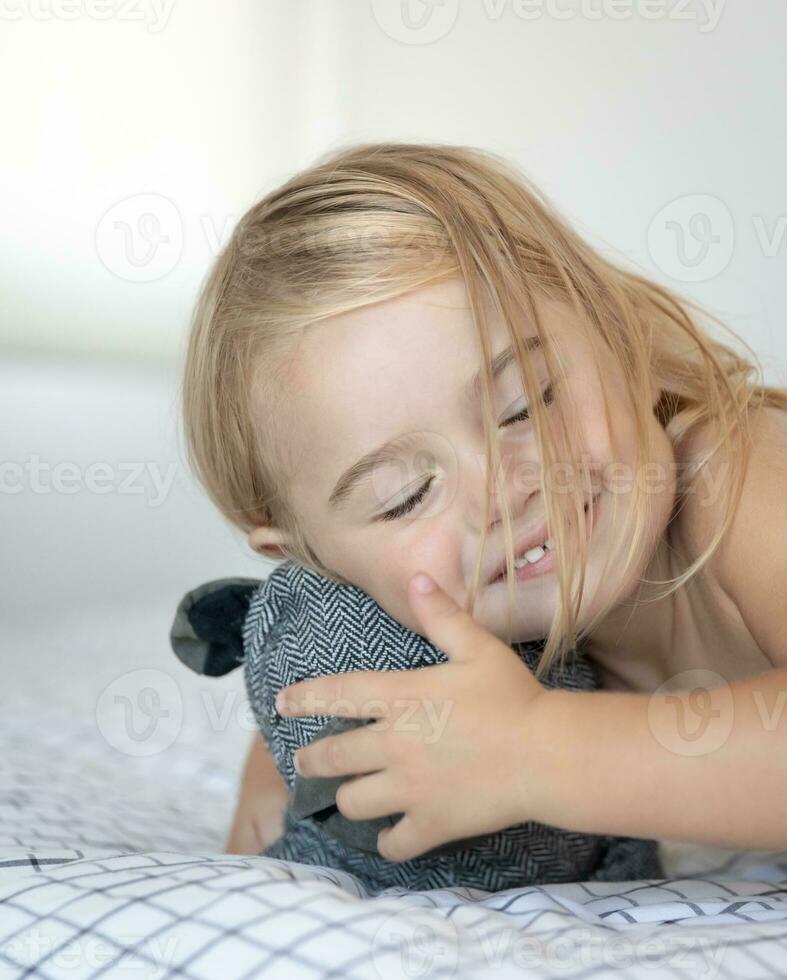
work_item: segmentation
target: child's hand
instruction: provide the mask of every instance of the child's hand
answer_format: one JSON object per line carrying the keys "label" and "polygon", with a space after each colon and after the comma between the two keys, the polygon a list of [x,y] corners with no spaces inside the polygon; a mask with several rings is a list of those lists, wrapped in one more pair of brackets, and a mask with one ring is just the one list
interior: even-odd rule
{"label": "child's hand", "polygon": [[354,821],[402,812],[402,819],[378,835],[378,851],[391,861],[408,860],[449,841],[491,832],[528,820],[543,820],[540,814],[553,811],[560,768],[550,756],[551,734],[546,729],[550,694],[510,647],[475,622],[471,616],[438,587],[426,594],[416,592],[413,578],[409,599],[428,639],[446,654],[450,662],[409,671],[366,671],[346,672],[300,682],[282,690],[276,702],[282,715],[330,715],[379,719],[355,730],[321,739],[296,753],[296,768],[306,777],[364,774],[340,784],[335,800],[341,813]]}
{"label": "child's hand", "polygon": [[257,855],[281,836],[284,828],[284,815],[287,804],[287,789],[259,733],[256,733],[244,768],[239,798],[228,840],[224,853]]}

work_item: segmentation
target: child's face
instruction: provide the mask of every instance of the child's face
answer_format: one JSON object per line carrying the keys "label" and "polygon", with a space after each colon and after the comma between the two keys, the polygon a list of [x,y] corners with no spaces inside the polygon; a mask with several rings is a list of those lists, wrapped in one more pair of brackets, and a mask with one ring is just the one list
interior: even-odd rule
{"label": "child's face", "polygon": [[[467,389],[482,360],[463,282],[453,280],[317,323],[305,333],[291,365],[280,430],[288,435],[290,501],[313,550],[326,566],[372,595],[387,612],[410,629],[419,630],[407,598],[409,579],[419,570],[428,572],[457,602],[465,605],[481,540],[487,482],[481,398]],[[616,583],[601,577],[601,557],[610,540],[611,479],[621,511],[631,498],[636,435],[622,377],[611,360],[599,375],[574,313],[566,306],[546,302],[539,308],[558,344],[590,457],[593,485],[582,489],[586,500],[598,493],[580,625]],[[546,511],[539,485],[540,463],[532,421],[515,419],[527,404],[514,360],[496,379],[493,400],[502,467],[499,485],[507,495],[514,542],[545,521]],[[498,498],[492,501],[475,618],[495,635],[506,637],[507,583],[488,584],[505,557],[505,538]],[[515,584],[514,642],[546,636],[560,594],[554,571]],[[674,498],[674,482],[662,479],[663,489],[653,495],[654,524],[627,592],[646,568],[668,522]],[[393,449],[391,458],[365,473],[339,502],[330,503],[341,477],[370,451],[399,436],[411,440]],[[672,474],[672,446],[655,416],[651,416],[662,473]],[[495,318],[489,323],[492,358],[509,345],[505,325]],[[549,384],[543,354],[534,348],[531,357],[542,393]],[[382,517],[423,489],[432,480],[412,511],[387,520]],[[249,535],[253,547],[272,539],[270,529],[258,528]],[[613,434],[608,433],[604,417],[601,377],[609,400]],[[523,338],[536,337],[532,323],[522,322]],[[565,487],[565,469],[554,478]]]}

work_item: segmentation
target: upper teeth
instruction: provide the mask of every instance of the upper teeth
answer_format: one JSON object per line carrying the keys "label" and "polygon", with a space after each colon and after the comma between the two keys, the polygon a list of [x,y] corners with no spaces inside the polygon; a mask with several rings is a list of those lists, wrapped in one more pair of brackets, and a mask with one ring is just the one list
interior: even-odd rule
{"label": "upper teeth", "polygon": [[553,550],[554,543],[552,538],[548,538],[545,542],[543,546],[537,546],[526,551],[522,557],[514,559],[514,567],[519,568],[528,563],[534,563],[540,560],[544,555],[546,550]]}
{"label": "upper teeth", "polygon": [[[543,546],[537,546],[532,548],[525,552],[523,556],[515,558],[513,563],[515,568],[520,568],[529,563],[534,563],[540,560],[544,555],[546,550],[554,550],[554,540],[550,537],[545,541]],[[587,513],[588,504],[583,508]],[[503,575],[506,575],[504,570]]]}

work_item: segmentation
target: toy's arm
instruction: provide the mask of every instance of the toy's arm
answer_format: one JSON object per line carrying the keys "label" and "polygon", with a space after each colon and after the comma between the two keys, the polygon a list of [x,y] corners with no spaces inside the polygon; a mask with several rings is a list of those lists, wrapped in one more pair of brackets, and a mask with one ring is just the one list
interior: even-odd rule
{"label": "toy's arm", "polygon": [[259,854],[281,836],[284,826],[284,816],[288,799],[287,785],[277,769],[272,756],[258,730],[254,734],[242,775],[240,791],[232,826],[225,849],[225,853],[244,854]]}

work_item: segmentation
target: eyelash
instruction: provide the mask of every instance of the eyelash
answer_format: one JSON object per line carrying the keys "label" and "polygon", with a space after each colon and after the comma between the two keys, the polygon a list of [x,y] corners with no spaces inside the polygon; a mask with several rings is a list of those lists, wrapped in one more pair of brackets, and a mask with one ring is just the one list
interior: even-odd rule
{"label": "eyelash", "polygon": [[[433,474],[413,495],[403,502],[390,510],[380,515],[379,520],[386,521],[392,521],[405,516],[413,510],[425,497],[434,479]],[[501,423],[501,427],[507,427],[516,422],[529,420],[529,409],[523,410]],[[552,385],[550,383],[544,391],[542,397],[545,405],[550,405],[553,399]]]}

